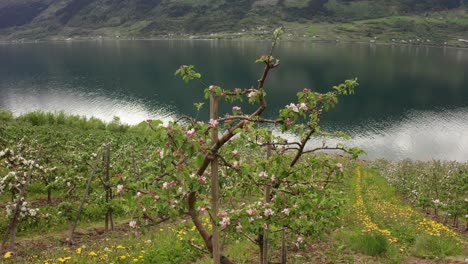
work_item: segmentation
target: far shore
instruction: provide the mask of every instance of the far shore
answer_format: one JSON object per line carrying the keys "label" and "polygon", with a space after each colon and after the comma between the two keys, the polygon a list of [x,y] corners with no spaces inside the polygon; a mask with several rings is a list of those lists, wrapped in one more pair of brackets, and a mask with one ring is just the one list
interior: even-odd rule
{"label": "far shore", "polygon": [[[85,36],[63,37],[51,37],[43,39],[0,39],[0,44],[22,44],[56,42],[79,42],[112,41],[234,41],[257,42],[266,42],[271,41],[267,36],[259,38],[251,35],[242,35],[221,33],[217,34],[212,34],[205,35],[174,34],[146,37],[124,37],[116,36],[112,37],[106,36]],[[356,40],[336,39],[326,39],[304,36],[290,37],[283,37],[281,41],[284,42],[321,43],[335,44],[339,43],[352,44],[387,45],[418,47],[438,47],[447,48],[468,49],[468,40],[454,42],[453,40],[445,43],[430,43],[422,41],[401,40],[385,41],[371,38],[367,41],[363,39]],[[456,42],[458,45],[451,44]]]}

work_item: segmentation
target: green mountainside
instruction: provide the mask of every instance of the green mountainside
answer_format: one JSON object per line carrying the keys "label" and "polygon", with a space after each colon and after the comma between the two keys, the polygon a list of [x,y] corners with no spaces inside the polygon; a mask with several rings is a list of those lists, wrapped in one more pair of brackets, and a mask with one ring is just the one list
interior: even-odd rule
{"label": "green mountainside", "polygon": [[342,41],[427,42],[434,44],[464,44],[464,39],[468,39],[468,14],[465,0],[234,0],[0,0],[0,40],[35,39],[104,38],[233,38],[261,39],[269,35],[272,29],[281,25],[285,27],[287,37],[291,39],[309,39]]}

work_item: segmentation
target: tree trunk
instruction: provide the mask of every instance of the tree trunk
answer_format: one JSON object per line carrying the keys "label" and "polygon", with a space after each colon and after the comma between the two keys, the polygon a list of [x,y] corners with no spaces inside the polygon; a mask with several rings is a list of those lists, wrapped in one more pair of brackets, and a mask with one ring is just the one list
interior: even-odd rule
{"label": "tree trunk", "polygon": [[261,228],[258,230],[257,241],[259,247],[260,257],[260,264],[265,264],[264,259],[265,259],[264,242],[264,238],[263,231],[265,231]]}
{"label": "tree trunk", "polygon": [[49,189],[48,187],[47,194],[47,200],[48,204],[52,204],[51,191],[50,187]]}
{"label": "tree trunk", "polygon": [[[78,209],[77,214],[72,227],[69,233],[69,238],[68,236],[69,243],[72,243],[73,239],[73,235],[76,228],[77,224],[79,220],[80,215],[83,209],[84,203],[86,201],[89,191],[91,183],[95,175],[97,164],[93,169],[92,173],[88,180],[87,184],[85,188],[85,192],[84,193]],[[97,160],[99,161],[101,153],[101,150],[98,154]]]}
{"label": "tree trunk", "polygon": [[[212,236],[207,232],[201,221],[198,216],[197,211],[195,207],[196,201],[196,192],[190,192],[187,196],[188,209],[189,217],[190,215],[192,221],[203,240],[206,248],[208,252],[212,254],[213,250]],[[221,253],[220,254],[220,264],[233,264],[235,263]]]}
{"label": "tree trunk", "polygon": [[[19,215],[21,208],[21,206],[26,195],[26,191],[30,183],[32,175],[33,169],[36,165],[38,161],[43,149],[44,148],[41,144],[36,155],[36,157],[32,165],[29,170],[28,174],[26,177],[25,182],[19,193],[13,214],[12,220],[10,225],[8,229],[8,232],[10,232],[10,241],[9,250],[10,252],[14,252],[15,239],[16,239],[17,226],[19,221]],[[6,242],[7,234],[9,233],[6,233],[5,238],[2,244],[2,250]]]}

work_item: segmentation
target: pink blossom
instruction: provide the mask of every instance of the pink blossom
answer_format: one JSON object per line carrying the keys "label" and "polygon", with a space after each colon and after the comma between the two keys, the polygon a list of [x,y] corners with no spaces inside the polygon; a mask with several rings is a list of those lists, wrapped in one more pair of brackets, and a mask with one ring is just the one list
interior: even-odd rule
{"label": "pink blossom", "polygon": [[258,94],[256,93],[258,92],[252,91],[247,95],[249,98],[254,97]]}
{"label": "pink blossom", "polygon": [[129,222],[129,226],[132,228],[136,228],[137,226],[137,222],[134,220],[133,220]]}
{"label": "pink blossom", "polygon": [[322,191],[324,191],[325,187],[324,189],[324,186],[319,186],[319,190]]}
{"label": "pink blossom", "polygon": [[154,196],[155,201],[157,201],[161,198],[157,195]]}
{"label": "pink blossom", "polygon": [[199,182],[203,184],[206,184],[207,183],[206,178],[205,176],[201,176],[196,180]]}
{"label": "pink blossom", "polygon": [[252,217],[249,218],[249,223],[252,223],[256,220]]}
{"label": "pink blossom", "polygon": [[304,237],[300,236],[297,238],[297,243],[299,243],[300,244],[304,242]]}
{"label": "pink blossom", "polygon": [[277,177],[274,175],[271,176],[271,181],[274,182],[278,181],[277,180]]}
{"label": "pink blossom", "polygon": [[274,211],[270,208],[266,208],[268,209],[265,209],[264,214],[266,216],[270,216],[274,215]]}
{"label": "pink blossom", "polygon": [[237,156],[239,153],[240,152],[236,149],[232,152],[234,156]]}
{"label": "pink blossom", "polygon": [[118,186],[117,184],[117,194],[122,194],[122,193],[124,189],[124,185],[119,184]]}
{"label": "pink blossom", "polygon": [[307,105],[304,103],[300,103],[299,108],[300,109],[304,111],[307,111],[308,109]]}
{"label": "pink blossom", "polygon": [[221,221],[220,220],[220,225],[224,228],[226,228],[229,224],[230,226],[230,218],[228,217],[223,217]]}
{"label": "pink blossom", "polygon": [[281,211],[281,212],[286,215],[289,216],[290,212],[291,211],[287,208],[286,208]]}
{"label": "pink blossom", "polygon": [[290,105],[286,107],[288,108],[288,109],[293,111],[294,112],[298,113],[299,111],[299,110],[298,106],[293,103],[290,103]]}
{"label": "pink blossom", "polygon": [[308,88],[304,88],[303,91],[305,93],[309,92],[312,90]]}
{"label": "pink blossom", "polygon": [[213,119],[210,119],[209,123],[209,127],[211,128],[215,128],[218,127],[218,123],[219,124],[217,120]]}
{"label": "pink blossom", "polygon": [[343,172],[343,165],[341,163],[337,163],[336,165],[339,169],[340,172]]}
{"label": "pink blossom", "polygon": [[210,85],[208,89],[210,90],[208,91],[214,91],[216,87],[217,86],[211,85]]}
{"label": "pink blossom", "polygon": [[164,190],[168,189],[169,185],[169,183],[168,182],[164,182],[162,186],[163,191]]}
{"label": "pink blossom", "polygon": [[239,168],[240,164],[238,161],[235,161],[232,166],[234,169],[235,169]]}
{"label": "pink blossom", "polygon": [[191,129],[187,131],[186,130],[186,135],[190,138],[191,138],[195,135],[196,131],[193,127],[192,129]]}
{"label": "pink blossom", "polygon": [[259,174],[259,176],[263,178],[267,178],[268,176],[267,172],[265,171],[261,171]]}
{"label": "pink blossom", "polygon": [[263,225],[263,229],[267,230],[268,228],[268,224],[264,223]]}
{"label": "pink blossom", "polygon": [[256,212],[254,209],[250,208],[247,210],[247,214],[251,216],[257,213]]}
{"label": "pink blossom", "polygon": [[241,107],[237,106],[234,106],[232,109],[232,111],[236,111],[237,112],[241,111]]}
{"label": "pink blossom", "polygon": [[236,232],[241,232],[243,227],[242,227],[241,223],[238,223],[236,226]]}
{"label": "pink blossom", "polygon": [[217,215],[217,217],[221,217],[219,218],[223,217],[227,217],[228,215],[228,213],[226,212],[219,212]]}
{"label": "pink blossom", "polygon": [[138,191],[137,194],[138,197],[142,197],[143,195],[143,193]]}

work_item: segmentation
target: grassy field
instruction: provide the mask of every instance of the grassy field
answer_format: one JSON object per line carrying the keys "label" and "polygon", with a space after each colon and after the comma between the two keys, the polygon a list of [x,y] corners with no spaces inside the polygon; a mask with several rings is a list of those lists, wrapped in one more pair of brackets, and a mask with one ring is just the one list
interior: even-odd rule
{"label": "grassy field", "polygon": [[[56,175],[62,174],[59,181],[48,185],[52,190],[52,200],[47,199],[47,186],[37,177],[28,189],[27,200],[33,208],[39,208],[38,215],[24,218],[19,225],[15,256],[3,250],[2,263],[211,263],[210,256],[198,248],[202,241],[188,217],[176,217],[158,224],[150,223],[140,228],[131,228],[131,222],[140,205],[137,199],[137,189],[129,189],[116,197],[112,206],[114,214],[115,227],[113,231],[104,231],[105,206],[103,202],[101,184],[97,178],[91,185],[93,190],[87,201],[75,235],[74,242],[71,246],[66,240],[69,226],[64,205],[77,205],[81,199],[84,188],[83,182],[91,172],[93,155],[97,146],[112,140],[113,152],[128,156],[130,152],[123,152],[131,145],[148,159],[139,160],[140,173],[148,173],[152,167],[151,155],[157,148],[157,139],[145,123],[135,126],[125,126],[116,121],[107,125],[99,120],[61,114],[32,113],[16,118],[6,111],[0,111],[0,151],[17,146],[19,141],[23,145],[36,146],[41,143],[48,147],[43,157],[49,159],[49,165],[57,166]],[[342,204],[338,214],[329,216],[325,234],[318,237],[304,237],[304,243],[299,244],[288,235],[287,239],[288,263],[440,263],[462,263],[468,254],[466,220],[463,215],[456,226],[442,218],[447,209],[439,208],[438,216],[425,213],[427,209],[407,198],[395,179],[412,179],[415,171],[432,166],[428,161],[403,166],[397,163],[371,164],[341,160],[346,170],[343,179],[329,188],[337,195],[341,195]],[[225,254],[237,263],[258,263],[257,246],[247,240],[231,237],[224,237]],[[438,165],[437,175],[444,175],[453,170],[462,173],[457,177],[467,177],[466,164],[453,163],[449,166]],[[280,258],[280,231],[270,237],[271,263],[277,263]],[[132,175],[132,162],[120,157],[112,163],[112,168]],[[83,178],[74,190],[70,191],[69,180],[62,182],[62,178]],[[0,218],[0,231],[4,233],[10,220],[4,212]],[[3,192],[0,201],[3,211],[11,198],[10,192]],[[446,189],[454,188],[459,183],[448,180],[443,183]],[[431,190],[431,181],[420,181],[421,189]],[[4,163],[0,163],[0,172],[3,177],[8,170]],[[466,194],[462,189],[456,199],[466,201]],[[398,174],[387,174],[393,168],[398,168]],[[209,215],[201,217],[209,227]],[[244,194],[229,199],[246,199]],[[117,175],[111,181],[119,182],[121,176]],[[441,200],[446,201],[441,188]]]}

